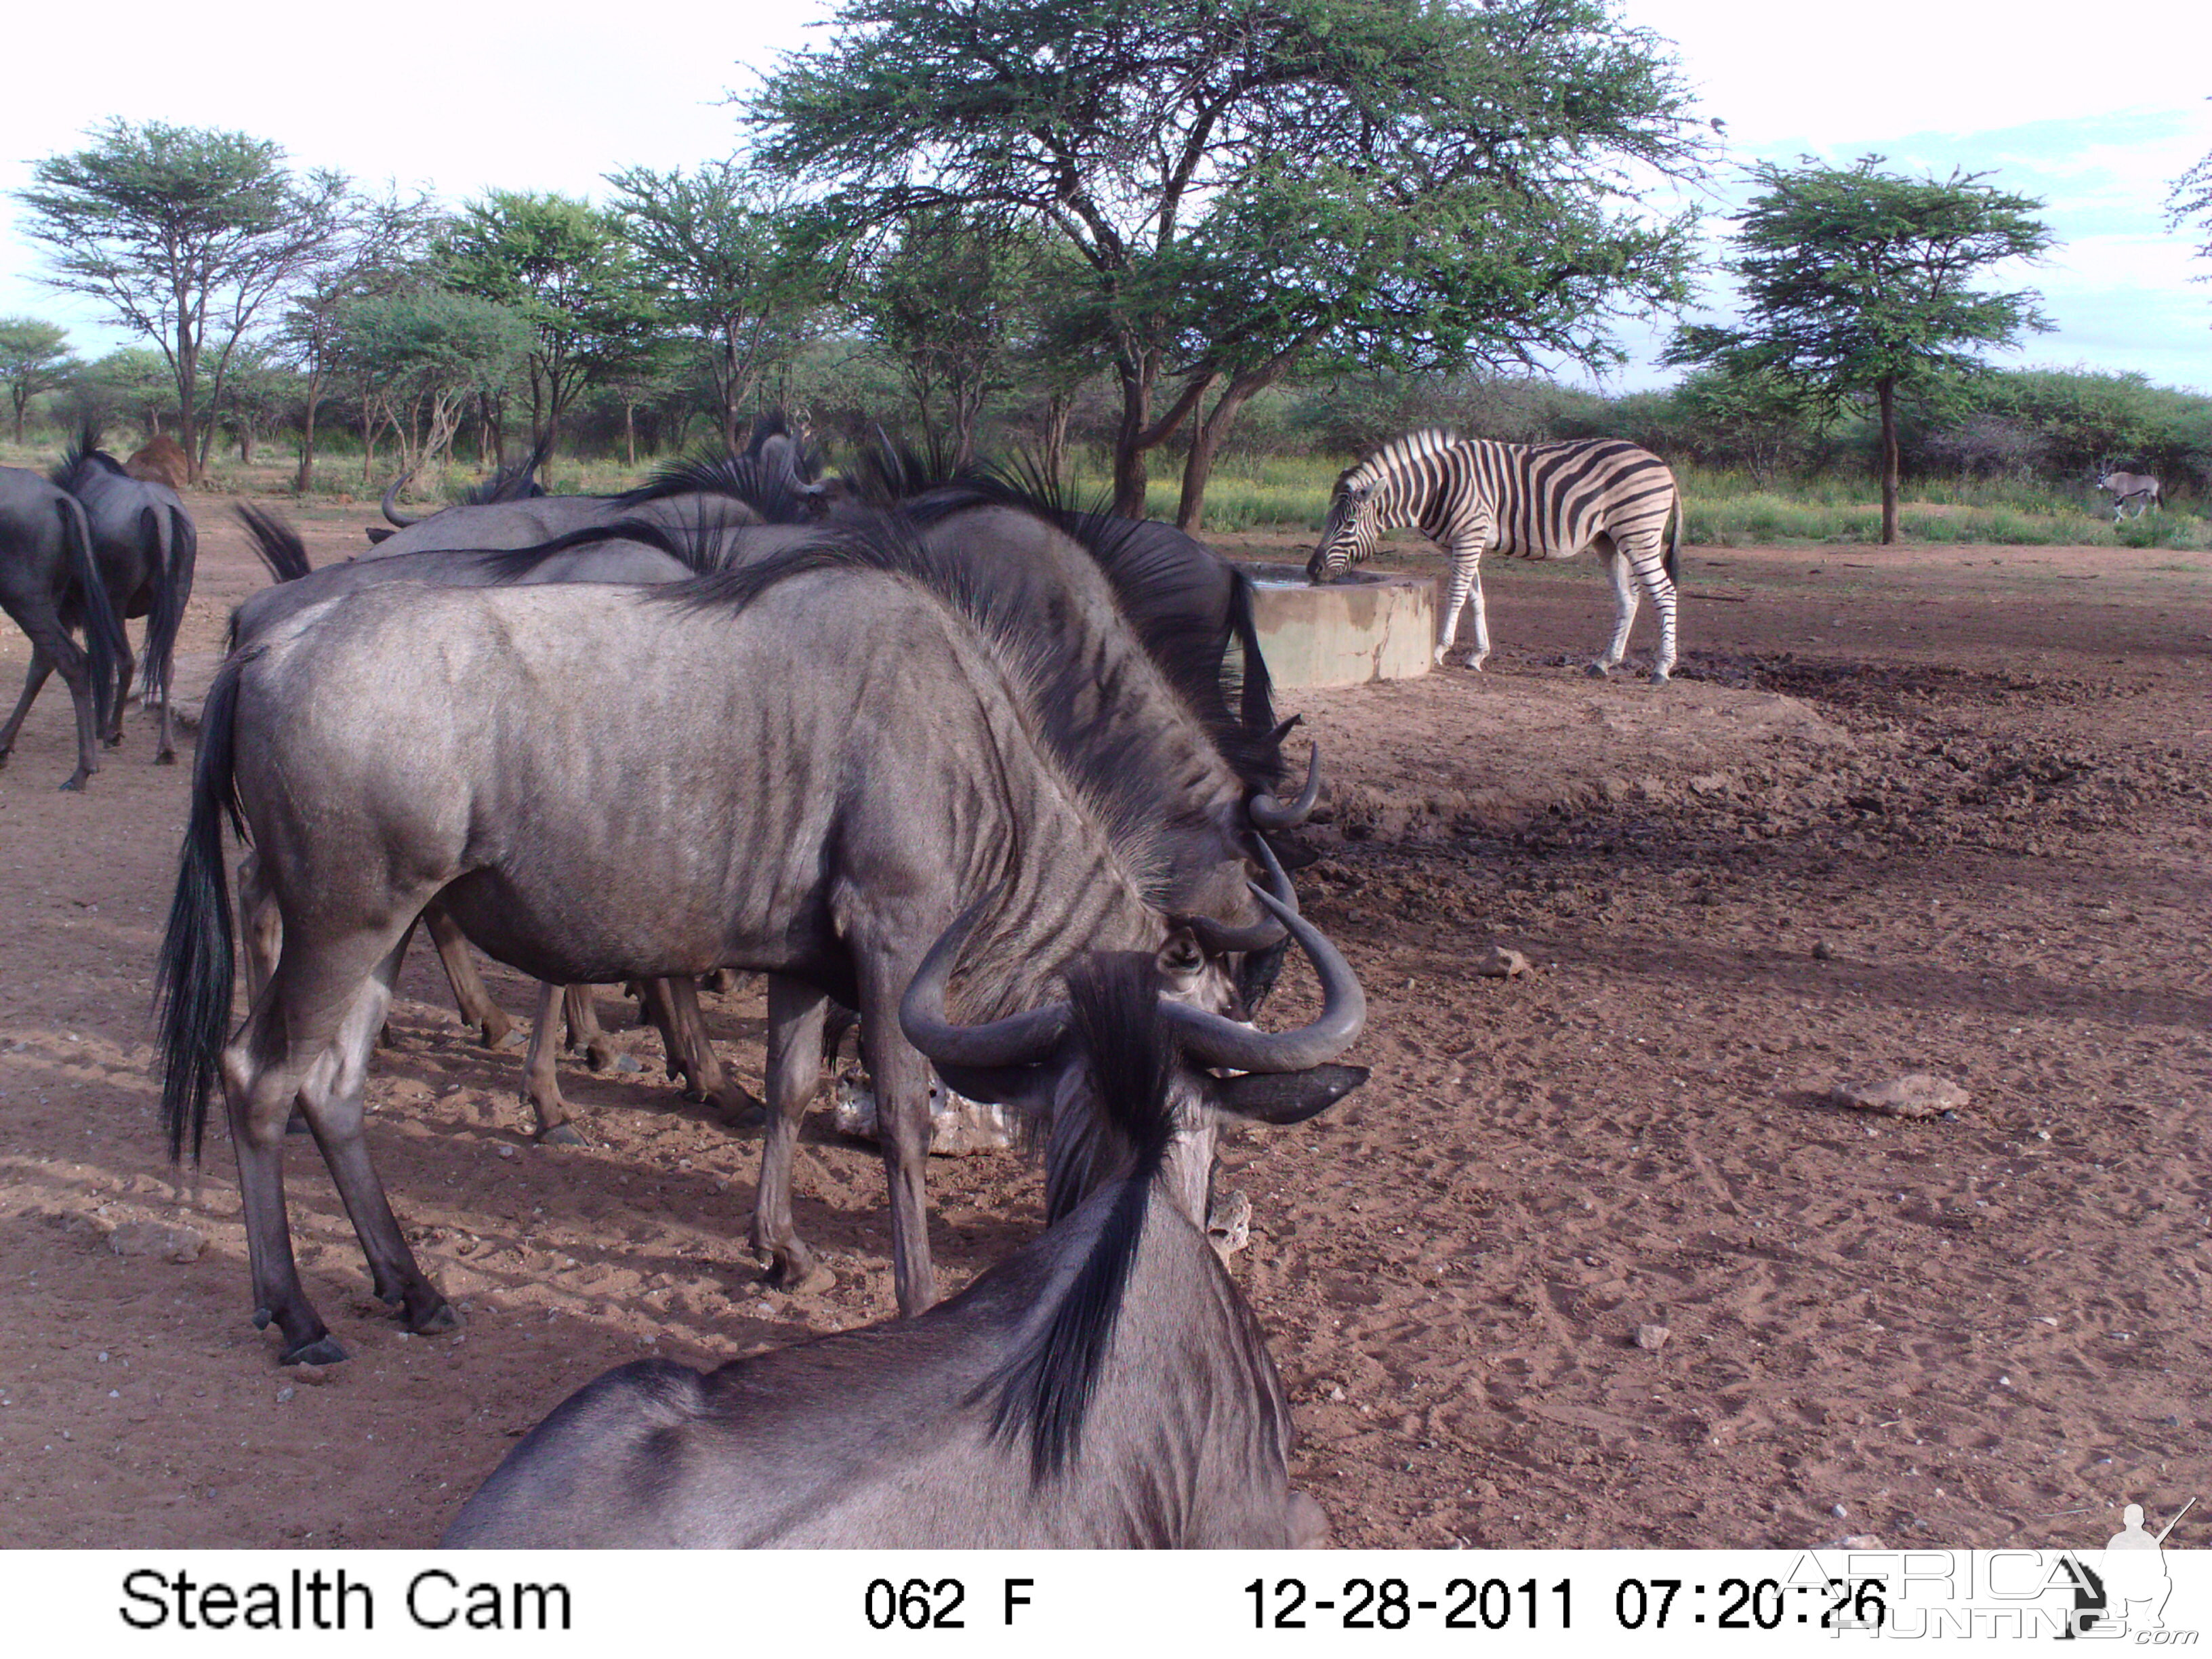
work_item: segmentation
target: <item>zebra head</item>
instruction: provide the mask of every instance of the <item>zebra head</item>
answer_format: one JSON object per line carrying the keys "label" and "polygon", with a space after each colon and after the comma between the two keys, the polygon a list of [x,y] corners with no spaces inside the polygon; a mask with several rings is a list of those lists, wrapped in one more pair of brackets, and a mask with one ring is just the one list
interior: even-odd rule
{"label": "zebra head", "polygon": [[1367,560],[1379,540],[1379,480],[1361,477],[1362,469],[1353,468],[1337,479],[1318,544],[1307,566],[1309,581],[1317,585],[1341,578],[1352,565]]}

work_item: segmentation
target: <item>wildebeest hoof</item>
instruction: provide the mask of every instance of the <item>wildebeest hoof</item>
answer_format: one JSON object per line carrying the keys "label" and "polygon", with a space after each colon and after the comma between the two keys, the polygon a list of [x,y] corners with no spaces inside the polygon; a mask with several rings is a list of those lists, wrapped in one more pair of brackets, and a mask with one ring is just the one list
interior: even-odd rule
{"label": "wildebeest hoof", "polygon": [[495,1038],[488,1028],[483,1038],[483,1046],[497,1049],[508,1049],[522,1046],[526,1039],[526,1034],[520,1026],[510,1026]]}
{"label": "wildebeest hoof", "polygon": [[427,1315],[409,1323],[409,1329],[415,1334],[424,1335],[441,1334],[459,1329],[462,1322],[459,1314],[451,1303],[441,1299]]}
{"label": "wildebeest hoof", "polygon": [[836,1286],[838,1279],[833,1271],[817,1262],[795,1280],[786,1281],[784,1287],[789,1293],[797,1296],[815,1296],[825,1293]]}
{"label": "wildebeest hoof", "polygon": [[563,1122],[541,1129],[534,1138],[539,1145],[558,1146],[584,1146],[589,1145],[587,1139],[572,1123]]}
{"label": "wildebeest hoof", "polygon": [[62,783],[59,787],[63,791],[81,793],[85,789],[87,775],[75,775]]}
{"label": "wildebeest hoof", "polygon": [[759,1127],[767,1122],[767,1109],[764,1103],[744,1089],[733,1086],[724,1091],[714,1102],[722,1111],[724,1127],[734,1129]]}
{"label": "wildebeest hoof", "polygon": [[350,1356],[334,1337],[326,1333],[321,1336],[280,1355],[280,1363],[286,1365],[304,1364],[327,1365],[343,1362]]}
{"label": "wildebeest hoof", "polygon": [[1210,1203],[1206,1229],[1208,1241],[1224,1261],[1231,1255],[1245,1249],[1249,1244],[1252,1206],[1248,1195],[1240,1191],[1225,1191],[1215,1194]]}
{"label": "wildebeest hoof", "polygon": [[619,1071],[642,1069],[635,1064],[625,1067],[622,1061],[629,1058],[605,1040],[594,1039],[585,1045],[584,1054],[586,1068],[595,1073],[611,1068]]}
{"label": "wildebeest hoof", "polygon": [[154,763],[158,765],[174,765],[177,762],[174,750],[167,750],[157,752]]}
{"label": "wildebeest hoof", "polygon": [[265,1328],[271,1322],[274,1316],[271,1310],[266,1306],[257,1306],[252,1314],[252,1322],[257,1330]]}
{"label": "wildebeest hoof", "polygon": [[289,1135],[307,1135],[312,1133],[311,1127],[302,1113],[295,1109],[287,1121],[285,1133]]}

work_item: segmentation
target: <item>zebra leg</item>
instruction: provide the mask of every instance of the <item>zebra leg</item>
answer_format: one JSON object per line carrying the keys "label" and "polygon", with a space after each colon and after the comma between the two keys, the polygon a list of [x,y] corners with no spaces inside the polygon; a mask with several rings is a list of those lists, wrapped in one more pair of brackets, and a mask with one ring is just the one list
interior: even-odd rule
{"label": "zebra leg", "polygon": [[1603,655],[1589,665],[1587,672],[1592,678],[1603,678],[1623,660],[1638,608],[1638,598],[1636,586],[1636,574],[1631,558],[1617,548],[1603,555],[1617,600],[1614,629]]}
{"label": "zebra leg", "polygon": [[1666,572],[1663,544],[1655,539],[1649,547],[1622,557],[1632,565],[1637,580],[1651,601],[1661,638],[1650,676],[1652,684],[1666,684],[1677,661],[1677,623],[1680,597],[1674,583]]}
{"label": "zebra leg", "polygon": [[1470,552],[1455,554],[1435,656],[1435,666],[1443,666],[1455,639],[1461,610],[1471,600],[1475,646],[1465,665],[1479,671],[1491,650],[1479,568],[1481,549],[1478,544]]}

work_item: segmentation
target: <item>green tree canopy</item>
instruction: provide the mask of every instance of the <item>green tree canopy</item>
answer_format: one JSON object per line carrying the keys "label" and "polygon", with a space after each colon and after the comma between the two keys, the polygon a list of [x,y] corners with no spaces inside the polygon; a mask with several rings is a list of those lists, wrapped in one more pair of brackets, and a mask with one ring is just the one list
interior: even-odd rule
{"label": "green tree canopy", "polygon": [[786,362],[817,330],[824,302],[833,291],[811,215],[787,191],[768,185],[731,161],[661,173],[641,167],[606,176],[616,192],[611,206],[643,275],[656,286],[659,307],[671,325],[707,343],[725,442],[733,453],[742,446],[747,410],[757,402],[763,375]]}
{"label": "green tree canopy", "polygon": [[[35,162],[33,187],[15,193],[27,210],[24,231],[49,250],[51,288],[96,299],[161,348],[175,382],[184,447],[196,467],[204,465],[213,431],[200,431],[200,408],[219,401],[231,353],[271,299],[283,292],[320,253],[334,234],[349,188],[343,175],[319,169],[295,180],[278,145],[231,131],[179,127],[155,121],[135,126],[118,118],[99,129],[90,148]],[[211,339],[217,343],[213,372],[204,398],[200,385],[203,351]]]}
{"label": "green tree canopy", "polygon": [[26,410],[30,400],[43,392],[58,388],[82,369],[82,364],[68,348],[66,330],[33,317],[0,317],[0,384],[6,385],[13,407],[15,442],[24,443]]}
{"label": "green tree canopy", "polygon": [[1674,298],[1687,252],[1687,221],[1654,223],[1638,199],[1640,186],[1698,166],[1705,153],[1674,65],[1650,34],[1622,25],[1595,0],[980,0],[948,9],[932,0],[845,0],[829,45],[792,55],[745,107],[765,163],[830,187],[830,200],[858,227],[942,207],[993,208],[1047,225],[1080,252],[1122,393],[1115,470],[1117,508],[1141,514],[1146,456],[1215,394],[1186,469],[1183,521],[1195,523],[1211,454],[1246,400],[1317,350],[1349,361],[1378,352],[1435,367],[1540,349],[1601,353],[1605,306]]}
{"label": "green tree canopy", "polygon": [[562,417],[580,391],[598,374],[632,360],[657,323],[647,283],[641,277],[615,216],[558,193],[492,191],[447,225],[440,251],[448,285],[457,291],[509,307],[530,324],[535,340],[526,362],[535,442],[556,442]]}
{"label": "green tree canopy", "polygon": [[359,386],[370,421],[389,424],[400,445],[403,466],[410,472],[433,467],[449,447],[464,414],[485,387],[500,385],[514,374],[537,343],[530,323],[514,309],[477,297],[434,287],[358,298],[341,308],[332,352],[333,366]]}
{"label": "green tree canopy", "polygon": [[2051,233],[2033,216],[2044,204],[1982,184],[1987,175],[1954,171],[1948,179],[1908,178],[1879,172],[1883,157],[1871,155],[1840,169],[1804,157],[1795,169],[1765,161],[1751,169],[1759,192],[1735,222],[1737,257],[1726,267],[1741,287],[1744,320],[1740,326],[1692,325],[1676,332],[1666,361],[1725,367],[1738,376],[1774,375],[1832,406],[1845,400],[1872,401],[1880,414],[1884,544],[1895,541],[1899,474],[1896,404],[1900,391],[1929,392],[1980,368],[1985,349],[2014,345],[2023,331],[2047,329],[2033,290],[1990,291],[1977,286],[1990,269],[2011,260],[2037,258],[2052,245]]}

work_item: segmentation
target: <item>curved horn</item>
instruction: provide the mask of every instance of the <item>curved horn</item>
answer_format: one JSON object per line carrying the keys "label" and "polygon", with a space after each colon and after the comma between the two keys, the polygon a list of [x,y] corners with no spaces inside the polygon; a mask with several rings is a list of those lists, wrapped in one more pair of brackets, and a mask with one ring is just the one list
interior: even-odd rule
{"label": "curved horn", "polygon": [[1268,886],[1274,898],[1291,913],[1297,915],[1299,908],[1296,891],[1276,854],[1264,836],[1255,833],[1252,837],[1259,859],[1267,877]]}
{"label": "curved horn", "polygon": [[1324,1006],[1314,1022],[1301,1030],[1279,1034],[1267,1034],[1186,1004],[1162,1001],[1161,1016],[1177,1027],[1184,1053],[1198,1064],[1274,1074],[1306,1070],[1328,1061],[1354,1042],[1364,1026],[1366,1010],[1364,994],[1348,963],[1322,934],[1291,910],[1255,885],[1253,893],[1281,921],[1312,962],[1323,989]]}
{"label": "curved horn", "polygon": [[397,493],[412,478],[414,469],[410,468],[395,477],[381,498],[380,507],[385,517],[393,525],[401,528],[408,527],[421,521],[421,516],[403,515],[395,506]]}
{"label": "curved horn", "polygon": [[1286,935],[1282,926],[1270,920],[1250,925],[1231,924],[1202,915],[1175,918],[1179,924],[1188,929],[1208,956],[1218,956],[1236,952],[1250,952],[1267,949],[1282,943]]}
{"label": "curved horn", "polygon": [[1295,828],[1305,821],[1317,801],[1321,783],[1318,744],[1316,741],[1310,752],[1306,782],[1295,801],[1286,807],[1272,794],[1263,792],[1255,793],[1249,804],[1247,811],[1252,823],[1260,830],[1279,831]]}
{"label": "curved horn", "polygon": [[901,1001],[900,1024],[908,1042],[932,1063],[976,1068],[1003,1068],[1037,1063],[1045,1058],[1067,1029],[1071,1009],[1064,1001],[974,1027],[952,1024],[945,1009],[945,990],[954,961],[976,920],[997,896],[988,895],[970,904],[939,938],[915,972]]}

